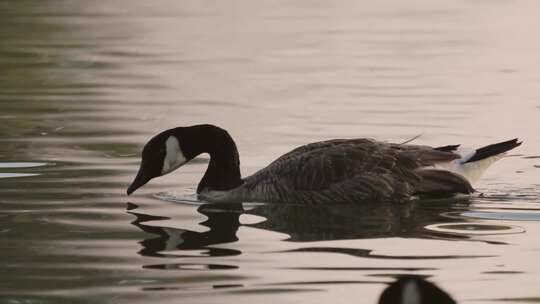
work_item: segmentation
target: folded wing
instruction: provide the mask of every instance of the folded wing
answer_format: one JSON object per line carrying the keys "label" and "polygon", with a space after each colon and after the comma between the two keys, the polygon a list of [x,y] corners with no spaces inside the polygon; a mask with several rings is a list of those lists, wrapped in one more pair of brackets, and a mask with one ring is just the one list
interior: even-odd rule
{"label": "folded wing", "polygon": [[333,140],[314,143],[300,147],[282,156],[268,166],[245,180],[245,187],[260,200],[269,201],[308,203],[354,202],[365,201],[406,201],[416,194],[443,194],[459,192],[471,192],[472,188],[466,180],[458,175],[447,171],[422,169],[438,163],[449,162],[460,157],[452,152],[424,146],[389,144],[367,139],[354,139],[352,140]]}

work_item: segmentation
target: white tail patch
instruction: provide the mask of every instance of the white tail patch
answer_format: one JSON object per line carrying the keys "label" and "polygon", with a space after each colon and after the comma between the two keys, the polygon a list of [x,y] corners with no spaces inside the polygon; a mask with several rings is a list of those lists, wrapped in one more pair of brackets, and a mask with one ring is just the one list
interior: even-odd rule
{"label": "white tail patch", "polygon": [[503,157],[506,153],[499,154],[476,161],[470,162],[465,162],[469,159],[476,153],[474,151],[470,153],[462,156],[462,158],[446,163],[440,163],[435,165],[434,168],[439,169],[446,170],[460,175],[464,177],[473,185],[477,182],[489,166],[495,162]]}
{"label": "white tail patch", "polygon": [[163,175],[169,173],[186,163],[186,159],[180,147],[178,139],[174,136],[170,136],[166,141],[166,154],[163,162],[162,173]]}

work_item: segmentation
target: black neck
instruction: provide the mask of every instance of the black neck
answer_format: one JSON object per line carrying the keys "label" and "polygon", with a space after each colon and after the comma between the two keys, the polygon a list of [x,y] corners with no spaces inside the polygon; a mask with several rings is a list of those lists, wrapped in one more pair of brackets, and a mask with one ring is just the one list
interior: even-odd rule
{"label": "black neck", "polygon": [[210,163],[204,175],[197,188],[197,194],[205,189],[214,190],[227,190],[235,188],[242,184],[240,169],[239,155],[236,145],[230,135],[224,130],[218,127],[210,125],[199,125],[185,128],[183,128],[177,134],[183,151],[188,159],[193,158],[202,153],[208,153],[210,156]]}

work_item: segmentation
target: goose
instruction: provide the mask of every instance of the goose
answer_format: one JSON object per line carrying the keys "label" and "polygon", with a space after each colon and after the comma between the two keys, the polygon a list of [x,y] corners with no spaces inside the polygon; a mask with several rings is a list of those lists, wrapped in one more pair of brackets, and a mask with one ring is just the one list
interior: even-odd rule
{"label": "goose", "polygon": [[388,287],[384,290],[379,299],[378,303],[382,304],[456,304],[457,302],[443,290],[419,276],[411,275],[405,275],[400,277]]}
{"label": "goose", "polygon": [[518,138],[482,147],[464,155],[457,154],[459,145],[432,147],[420,145],[388,143],[365,138],[351,139],[335,139],[303,145],[283,155],[261,170],[245,178],[241,178],[239,155],[235,142],[226,130],[213,125],[203,124],[166,130],[156,135],[147,142],[142,151],[142,158],[137,175],[127,190],[128,196],[152,179],[172,172],[202,153],[208,153],[210,157],[209,165],[196,190],[198,199],[208,202],[258,202],[314,204],[377,202],[404,202],[424,196],[439,195],[471,194],[474,190],[472,186],[490,164],[499,159],[508,151],[520,145]]}

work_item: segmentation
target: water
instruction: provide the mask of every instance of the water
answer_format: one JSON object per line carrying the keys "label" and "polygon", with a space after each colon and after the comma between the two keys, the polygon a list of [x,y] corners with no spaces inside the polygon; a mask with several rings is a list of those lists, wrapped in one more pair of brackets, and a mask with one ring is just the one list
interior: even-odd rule
{"label": "water", "polygon": [[[462,303],[498,303],[502,300],[539,302],[540,202],[540,141],[537,135],[540,110],[540,43],[534,32],[540,25],[536,1],[381,1],[374,3],[351,1],[112,1],[0,2],[0,262],[0,303],[281,303],[374,303],[392,277],[407,273],[428,276]],[[525,143],[490,169],[477,187],[482,193],[468,202],[423,202],[394,206],[333,206],[201,205],[192,195],[208,161],[204,157],[165,177],[155,180],[129,198],[124,194],[137,169],[141,147],[150,136],[168,127],[210,122],[228,129],[239,145],[244,176],[250,174],[296,146],[318,140],[342,137],[368,137],[397,142],[422,134],[417,143],[438,145],[462,143],[466,146],[477,146],[519,136]]]}

